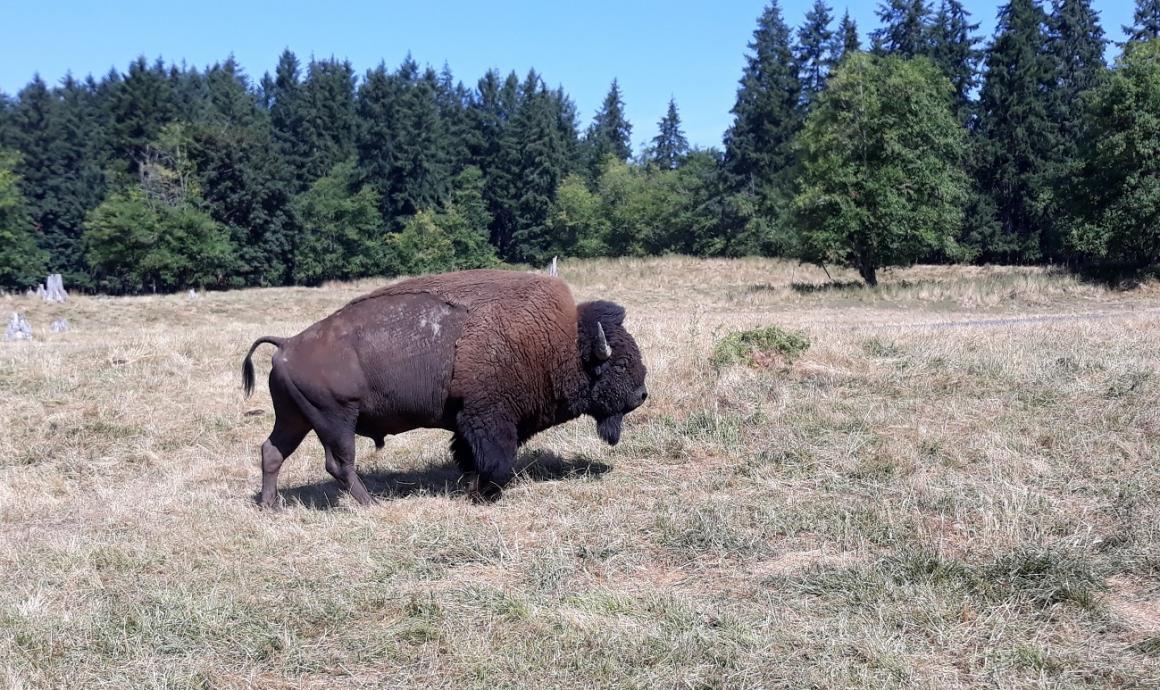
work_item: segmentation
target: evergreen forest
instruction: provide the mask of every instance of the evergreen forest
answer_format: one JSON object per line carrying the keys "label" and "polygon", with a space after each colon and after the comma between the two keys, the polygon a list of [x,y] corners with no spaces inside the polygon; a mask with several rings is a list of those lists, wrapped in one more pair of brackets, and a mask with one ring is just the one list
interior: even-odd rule
{"label": "evergreen forest", "polygon": [[[679,254],[701,256],[781,256],[816,264],[852,266],[872,286],[882,268],[925,262],[1052,264],[1086,270],[1140,271],[1160,263],[1160,0],[1138,0],[1126,42],[1112,47],[1089,0],[1013,0],[1000,7],[994,36],[984,38],[959,0],[886,0],[878,6],[879,25],[867,33],[820,0],[794,25],[773,0],[757,18],[742,74],[720,77],[739,80],[731,124],[719,149],[690,147],[674,101],[657,123],[627,122],[624,91],[614,79],[595,115],[581,114],[563,87],[550,85],[541,74],[491,71],[469,82],[411,59],[362,71],[340,58],[304,61],[288,49],[258,78],[231,58],[201,69],[140,57],[121,70],[48,84],[36,76],[15,95],[0,94],[0,289],[23,290],[58,272],[70,289],[116,294],[289,285],[510,264],[542,265],[552,258]],[[655,133],[641,150],[632,150],[633,131]]]}

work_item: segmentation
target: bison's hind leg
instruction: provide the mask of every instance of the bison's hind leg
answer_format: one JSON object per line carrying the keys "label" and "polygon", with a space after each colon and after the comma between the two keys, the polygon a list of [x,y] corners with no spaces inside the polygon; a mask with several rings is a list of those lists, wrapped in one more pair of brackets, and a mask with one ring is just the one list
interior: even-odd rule
{"label": "bison's hind leg", "polygon": [[275,398],[275,422],[273,430],[261,448],[261,464],[263,476],[262,480],[261,505],[265,507],[275,507],[277,500],[277,479],[283,462],[295,451],[311,428],[307,421],[292,403],[281,405]]}
{"label": "bison's hind leg", "polygon": [[355,454],[356,447],[353,418],[348,424],[336,419],[325,429],[316,429],[325,451],[326,471],[332,475],[342,488],[348,491],[360,504],[365,505],[372,503],[373,499],[356,473]]}
{"label": "bison's hind leg", "polygon": [[277,478],[281,467],[286,458],[293,453],[309,431],[309,426],[293,427],[281,427],[276,423],[274,430],[261,447],[261,460],[263,475],[261,497],[261,505],[265,507],[274,507],[277,500]]}
{"label": "bison's hind leg", "polygon": [[277,479],[283,462],[295,451],[312,427],[293,397],[285,382],[275,366],[271,371],[269,378],[269,388],[275,416],[274,428],[261,448],[262,487],[260,502],[263,507],[275,507],[277,500]]}

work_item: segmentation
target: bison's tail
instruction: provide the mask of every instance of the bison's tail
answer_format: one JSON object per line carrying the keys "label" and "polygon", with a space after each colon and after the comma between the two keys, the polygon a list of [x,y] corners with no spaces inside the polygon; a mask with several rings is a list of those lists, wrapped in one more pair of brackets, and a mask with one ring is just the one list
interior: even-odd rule
{"label": "bison's tail", "polygon": [[252,394],[254,386],[254,369],[251,359],[254,352],[258,346],[264,343],[272,344],[281,349],[285,339],[272,336],[264,336],[257,339],[252,345],[243,362],[242,370],[243,386],[245,394],[247,398]]}

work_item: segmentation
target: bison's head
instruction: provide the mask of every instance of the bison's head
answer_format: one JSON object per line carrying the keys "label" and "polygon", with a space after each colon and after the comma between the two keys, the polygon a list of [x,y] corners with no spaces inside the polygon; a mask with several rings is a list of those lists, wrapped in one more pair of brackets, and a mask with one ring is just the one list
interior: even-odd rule
{"label": "bison's head", "polygon": [[635,341],[622,325],[625,317],[625,310],[616,304],[604,300],[579,304],[579,343],[582,362],[591,382],[587,411],[597,421],[599,435],[612,446],[619,441],[623,416],[641,405],[648,398],[645,383],[646,369]]}

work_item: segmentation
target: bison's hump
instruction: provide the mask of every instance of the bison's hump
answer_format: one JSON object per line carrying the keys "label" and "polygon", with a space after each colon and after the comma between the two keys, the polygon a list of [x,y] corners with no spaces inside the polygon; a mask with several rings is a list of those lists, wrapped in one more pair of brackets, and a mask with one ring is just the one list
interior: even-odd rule
{"label": "bison's hump", "polygon": [[545,308],[551,306],[572,303],[570,292],[563,281],[545,276],[521,272],[490,269],[470,270],[409,278],[356,298],[346,305],[343,311],[363,302],[412,294],[427,294],[434,295],[452,305],[472,310],[490,304],[507,302],[538,305]]}

